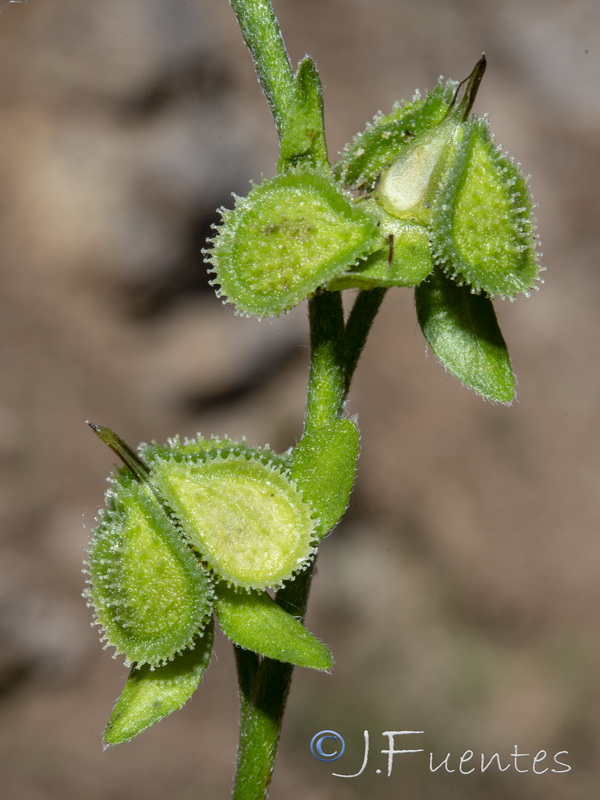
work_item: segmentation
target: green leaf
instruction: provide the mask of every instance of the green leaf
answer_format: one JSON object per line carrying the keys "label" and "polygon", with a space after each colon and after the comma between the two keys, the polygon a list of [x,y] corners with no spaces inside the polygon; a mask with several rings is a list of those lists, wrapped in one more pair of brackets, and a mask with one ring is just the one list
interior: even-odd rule
{"label": "green leaf", "polygon": [[330,650],[307,630],[297,619],[286,612],[266,593],[259,594],[235,591],[221,583],[216,586],[217,599],[215,609],[220,626],[227,637],[238,646],[255,652],[268,658],[314,669],[327,671],[332,668],[333,661]]}
{"label": "green leaf", "polygon": [[303,164],[312,167],[328,164],[323,119],[323,104],[322,87],[318,72],[312,58],[307,56],[299,63],[294,79],[293,97],[288,115],[284,121],[281,143],[280,158],[278,166],[279,170]]}
{"label": "green leaf", "polygon": [[104,733],[104,742],[108,745],[115,745],[129,741],[166,716],[179,709],[187,702],[197,688],[210,661],[212,650],[214,626],[211,620],[197,641],[193,649],[185,651],[163,666],[152,668],[147,665],[132,669],[121,695],[114,708]]}
{"label": "green leaf", "polygon": [[415,290],[417,315],[422,331],[434,354],[443,365],[463,383],[485,397],[495,402],[510,403],[515,397],[515,382],[506,345],[498,325],[491,300],[483,295],[473,294],[469,287],[459,286],[436,270],[430,278]]}
{"label": "green leaf", "polygon": [[317,533],[322,537],[334,527],[341,518],[346,510],[354,481],[359,448],[359,433],[355,423],[348,419],[340,419],[318,429],[302,438],[293,451],[291,473],[291,477],[307,502],[314,508],[318,515]]}

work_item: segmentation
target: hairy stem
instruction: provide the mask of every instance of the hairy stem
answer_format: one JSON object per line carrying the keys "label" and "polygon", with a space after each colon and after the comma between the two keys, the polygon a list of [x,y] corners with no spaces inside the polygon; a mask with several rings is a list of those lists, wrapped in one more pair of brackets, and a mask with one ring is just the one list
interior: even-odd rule
{"label": "hairy stem", "polygon": [[[235,647],[238,675],[241,713],[237,771],[233,792],[233,800],[262,800],[266,798],[274,766],[284,712],[293,673],[293,665],[257,656]],[[381,299],[375,303],[376,292],[370,293],[370,302],[357,302],[358,309],[350,317],[348,326],[350,352],[347,347],[341,292],[317,292],[309,302],[311,358],[305,421],[305,434],[339,418],[343,411],[351,377]],[[293,117],[294,78],[290,62],[269,0],[229,0],[242,29],[244,39],[252,54],[259,79],[268,101],[281,139],[287,121]],[[304,619],[313,571],[313,566],[296,577],[277,593],[277,603],[300,620]],[[327,151],[323,148],[322,156],[325,161]]]}
{"label": "hairy stem", "polygon": [[[236,649],[240,690],[241,715],[237,773],[233,796],[234,800],[262,800],[266,797],[273,770],[285,707],[292,679],[293,665],[264,658],[256,670],[250,655]],[[311,357],[305,431],[310,431],[338,418],[343,410],[346,395],[344,325],[343,312],[340,293],[324,292],[315,295],[309,302]],[[312,568],[300,574],[277,593],[276,601],[289,613],[302,620],[305,615],[313,572]]]}
{"label": "hairy stem", "polygon": [[[237,771],[232,800],[262,800],[267,797],[275,762],[285,707],[290,690],[293,668],[291,664],[264,658],[255,664],[256,654],[235,648],[240,686],[240,703],[241,713]],[[313,565],[277,593],[277,602],[287,611],[303,621],[305,613],[313,570]]]}
{"label": "hairy stem", "polygon": [[328,292],[317,293],[309,302],[309,311],[311,358],[305,425],[305,434],[338,418],[342,413],[347,392],[345,365],[346,357],[343,310],[340,292]]}
{"label": "hairy stem", "polygon": [[244,40],[252,55],[259,80],[268,101],[280,139],[282,135],[284,122],[290,109],[293,95],[293,73],[291,63],[270,0],[229,0],[240,25]]}

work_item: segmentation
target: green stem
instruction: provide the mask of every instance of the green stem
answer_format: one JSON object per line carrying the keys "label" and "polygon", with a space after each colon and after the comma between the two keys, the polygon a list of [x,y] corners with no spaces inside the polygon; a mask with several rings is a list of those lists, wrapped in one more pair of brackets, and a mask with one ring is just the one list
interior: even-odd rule
{"label": "green stem", "polygon": [[234,646],[240,694],[240,700],[243,714],[247,705],[252,702],[253,688],[259,664],[259,659],[257,654],[251,651],[245,650],[237,646]]}
{"label": "green stem", "polygon": [[358,295],[347,321],[346,328],[346,393],[349,389],[352,378],[372,325],[388,289],[382,288],[361,291]]}
{"label": "green stem", "polygon": [[[237,772],[232,798],[236,800],[264,800],[267,796],[276,758],[284,712],[292,680],[293,665],[265,658],[257,662],[258,668],[251,658],[257,659],[256,654],[235,647],[240,687],[240,702],[241,714]],[[304,619],[314,564],[277,593],[277,601],[285,610],[302,620]]]}
{"label": "green stem", "polygon": [[[281,727],[281,717],[284,709],[275,708],[268,688],[261,679],[262,663],[255,653],[234,646],[238,676],[240,700],[240,737],[238,751],[238,765],[233,795],[236,800],[261,800],[266,797],[271,778]],[[271,687],[277,692],[277,687]]]}
{"label": "green stem", "polygon": [[[237,773],[233,794],[234,800],[262,800],[266,797],[273,770],[285,707],[292,679],[293,665],[264,658],[255,671],[248,655],[236,649],[240,690],[241,715]],[[315,295],[309,302],[311,357],[305,431],[310,431],[338,418],[343,410],[346,393],[344,330],[343,311],[340,292],[323,292]],[[300,574],[277,593],[277,602],[287,611],[303,621],[305,615],[313,571],[312,567]]]}
{"label": "green stem", "polygon": [[244,40],[252,55],[259,80],[265,94],[275,121],[279,137],[282,137],[284,123],[292,102],[294,86],[292,66],[270,0],[229,0],[240,25]]}
{"label": "green stem", "polygon": [[324,292],[315,294],[309,302],[309,312],[311,359],[305,422],[305,434],[325,425],[339,417],[342,413],[346,396],[346,374],[345,370],[346,354],[344,334],[344,322],[341,292]]}
{"label": "green stem", "polygon": [[[293,671],[293,665],[265,658],[259,659],[255,654],[235,648],[239,684],[241,713],[237,771],[232,798],[236,800],[264,800],[267,795],[275,761],[285,707],[290,688]],[[361,317],[358,309],[350,316],[348,328],[350,347],[347,351],[341,292],[318,292],[309,302],[311,357],[305,424],[305,434],[339,418],[343,411],[351,377],[377,309],[374,302],[367,303]],[[293,116],[294,76],[281,34],[269,0],[230,0],[253,58],[260,81],[266,95],[281,139],[286,122]],[[313,571],[312,567],[300,574],[277,593],[277,602],[287,611],[303,621],[305,615]]]}
{"label": "green stem", "polygon": [[[385,290],[371,290],[360,293],[345,327],[341,297],[339,292],[318,292],[309,302],[311,357],[305,427],[307,433],[339,418],[343,410],[352,375],[374,319],[385,294]],[[259,661],[256,655],[236,648],[240,696],[241,715],[237,773],[233,794],[234,800],[265,800],[273,772],[285,707],[293,674],[293,665],[265,658]],[[314,567],[300,574],[277,593],[276,601],[289,613],[303,621],[305,615]]]}

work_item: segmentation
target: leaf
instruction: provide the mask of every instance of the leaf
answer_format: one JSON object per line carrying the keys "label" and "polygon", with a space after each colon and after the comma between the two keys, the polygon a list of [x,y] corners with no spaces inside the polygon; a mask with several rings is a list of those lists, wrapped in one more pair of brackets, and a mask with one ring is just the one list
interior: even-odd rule
{"label": "leaf", "polygon": [[332,667],[333,661],[331,653],[327,646],[314,637],[297,619],[286,612],[266,593],[259,594],[244,592],[237,592],[221,583],[216,586],[217,597],[215,609],[220,626],[227,637],[238,646],[255,652],[268,658],[318,670],[329,671]]}
{"label": "leaf", "polygon": [[104,742],[108,745],[115,745],[129,741],[166,716],[179,709],[187,702],[197,688],[210,661],[212,650],[214,627],[212,619],[196,642],[193,649],[185,651],[163,666],[152,668],[147,665],[132,669],[121,695],[114,708],[104,733]]}
{"label": "leaf", "polygon": [[463,383],[485,397],[496,402],[510,403],[515,397],[515,382],[506,345],[498,325],[491,300],[483,295],[473,294],[469,287],[459,286],[436,270],[428,280],[415,289],[417,315],[421,329],[434,354],[443,365]]}
{"label": "leaf", "polygon": [[328,164],[323,119],[323,104],[322,87],[319,75],[313,60],[307,56],[300,63],[294,76],[293,100],[289,105],[290,110],[284,122],[281,143],[279,170],[302,164],[312,167]]}
{"label": "leaf", "polygon": [[355,423],[348,419],[340,419],[318,429],[302,438],[293,451],[292,458],[291,477],[307,502],[314,508],[318,515],[317,532],[321,538],[334,527],[341,518],[346,510],[354,481],[359,448],[359,433]]}

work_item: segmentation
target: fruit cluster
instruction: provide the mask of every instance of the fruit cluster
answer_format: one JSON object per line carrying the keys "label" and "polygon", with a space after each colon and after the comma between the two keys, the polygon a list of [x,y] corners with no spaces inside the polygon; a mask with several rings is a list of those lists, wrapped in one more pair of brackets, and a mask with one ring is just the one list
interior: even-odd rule
{"label": "fruit cluster", "polygon": [[389,115],[380,115],[344,149],[341,159],[331,168],[310,161],[281,163],[279,175],[254,186],[246,198],[236,198],[233,210],[221,209],[222,221],[207,253],[219,293],[241,313],[263,317],[281,314],[319,290],[415,288],[418,323],[437,358],[464,383],[491,400],[510,403],[516,390],[507,350],[490,300],[495,296],[512,299],[519,293],[529,294],[539,277],[531,199],[526,180],[515,163],[497,147],[488,131],[487,120],[470,114],[486,64],[484,56],[464,83],[440,80],[433,91],[396,106]]}
{"label": "fruit cluster", "polygon": [[272,599],[266,589],[276,588],[310,566],[318,540],[336,525],[346,508],[354,478],[358,447],[358,429],[352,420],[340,420],[303,438],[291,454],[280,456],[267,447],[255,448],[227,439],[172,440],[166,445],[141,445],[136,453],[108,428],[92,425],[97,435],[119,455],[125,465],[110,478],[110,486],[88,552],[86,593],[107,646],[113,646],[134,668],[104,734],[108,744],[126,741],[185,702],[198,685],[211,655],[214,613],[223,631],[235,644],[270,658],[326,671],[332,667],[331,651]]}

